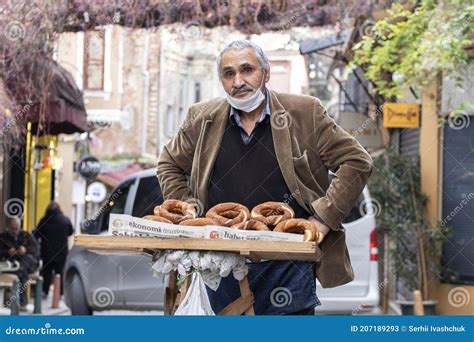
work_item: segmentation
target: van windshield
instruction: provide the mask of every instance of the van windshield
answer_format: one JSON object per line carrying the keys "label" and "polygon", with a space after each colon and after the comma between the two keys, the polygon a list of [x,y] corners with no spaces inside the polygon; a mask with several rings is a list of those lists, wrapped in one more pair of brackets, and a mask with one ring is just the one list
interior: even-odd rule
{"label": "van windshield", "polygon": [[130,188],[134,180],[130,180],[116,188],[108,197],[107,203],[105,204],[106,208],[104,211],[100,225],[101,229],[101,232],[108,230],[109,218],[111,213],[118,214],[123,214],[124,212],[127,199]]}
{"label": "van windshield", "polygon": [[132,216],[137,217],[142,217],[146,215],[152,215],[154,207],[160,205],[163,201],[163,199],[158,180],[156,176],[149,177],[145,177],[140,179],[135,198],[132,211]]}

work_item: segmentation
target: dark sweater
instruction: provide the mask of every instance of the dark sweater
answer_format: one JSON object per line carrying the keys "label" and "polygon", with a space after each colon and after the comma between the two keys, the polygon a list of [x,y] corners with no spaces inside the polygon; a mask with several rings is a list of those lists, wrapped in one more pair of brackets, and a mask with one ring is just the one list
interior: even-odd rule
{"label": "dark sweater", "polygon": [[287,202],[295,212],[295,217],[308,218],[310,215],[294,199],[286,184],[278,164],[273,144],[270,120],[268,116],[264,121],[255,128],[254,135],[249,144],[245,145],[241,138],[239,127],[229,120],[223,137],[210,180],[208,192],[208,208],[223,202],[236,202],[247,206],[250,210],[255,206],[267,201]]}
{"label": "dark sweater", "polygon": [[[285,182],[276,157],[272,137],[270,118],[266,117],[264,121],[256,126],[252,140],[246,146],[242,140],[239,127],[229,119],[210,179],[208,191],[208,208],[222,202],[236,202],[247,206],[250,210],[255,206],[267,201],[278,201],[288,203],[295,212],[295,217],[306,218],[310,216],[294,199]],[[251,289],[255,297],[254,307],[256,314],[288,314],[319,305],[315,292],[315,279],[312,267],[312,263],[300,261],[268,261],[249,264],[249,280]],[[208,288],[208,292],[213,310],[217,313],[234,300],[240,296],[239,284],[231,275],[222,280],[219,288],[214,292]],[[287,302],[280,302],[281,298],[285,298]]]}

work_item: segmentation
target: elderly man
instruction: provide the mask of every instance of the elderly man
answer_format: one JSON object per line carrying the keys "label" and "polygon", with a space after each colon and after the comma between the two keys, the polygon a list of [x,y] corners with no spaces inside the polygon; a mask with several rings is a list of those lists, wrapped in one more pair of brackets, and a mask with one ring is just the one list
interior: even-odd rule
{"label": "elderly man", "polygon": [[[303,261],[267,261],[249,264],[249,285],[255,296],[254,306],[256,314],[276,315],[281,314],[313,314],[316,306],[321,304],[316,296],[315,275],[324,287],[334,287],[353,281],[353,273],[345,242],[345,235],[341,223],[363,189],[372,170],[372,160],[362,146],[331,119],[318,99],[310,96],[278,93],[265,88],[270,76],[269,61],[260,47],[249,41],[234,41],[224,48],[217,60],[218,75],[226,94],[226,99],[218,98],[191,106],[179,132],[164,148],[159,158],[157,176],[166,199],[198,199],[206,209],[223,202],[238,202],[250,208],[267,201],[287,202],[293,209],[296,217],[307,218],[315,223],[320,234],[321,261],[317,265]],[[213,309],[216,313],[240,296],[238,282],[230,276],[224,279],[217,291],[208,290]],[[335,179],[330,183],[328,177],[329,170],[335,173]],[[186,175],[191,176],[188,183]]]}
{"label": "elderly man", "polygon": [[18,261],[20,265],[20,269],[14,273],[18,276],[20,283],[20,310],[25,311],[27,303],[27,293],[24,287],[28,280],[28,274],[36,271],[38,267],[38,245],[34,237],[21,229],[21,221],[18,217],[7,218],[7,226],[6,231],[0,234],[0,260]]}

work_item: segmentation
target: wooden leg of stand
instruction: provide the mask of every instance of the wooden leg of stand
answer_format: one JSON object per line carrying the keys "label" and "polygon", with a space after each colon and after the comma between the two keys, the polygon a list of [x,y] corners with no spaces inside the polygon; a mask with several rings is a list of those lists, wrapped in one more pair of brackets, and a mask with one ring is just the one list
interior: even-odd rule
{"label": "wooden leg of stand", "polygon": [[253,295],[249,295],[251,296],[242,296],[238,298],[234,301],[228,305],[217,314],[221,315],[238,316],[243,314],[247,314],[247,311],[251,309],[253,310],[253,306],[254,300]]}
{"label": "wooden leg of stand", "polygon": [[228,305],[217,314],[220,315],[229,315],[234,316],[243,314],[248,315],[255,315],[253,306],[254,298],[253,294],[250,289],[247,276],[239,283],[241,292],[241,296],[234,301]]}
{"label": "wooden leg of stand", "polygon": [[190,278],[192,276],[187,276],[189,277],[186,277],[179,290],[179,292],[176,297],[176,299],[174,303],[173,312],[175,312],[178,307],[182,302],[183,301],[190,286],[191,281]]}
{"label": "wooden leg of stand", "polygon": [[175,271],[171,271],[169,277],[169,282],[168,286],[165,290],[165,297],[164,314],[167,315],[172,315],[173,313],[173,309],[175,304],[177,292],[176,288],[177,278],[177,272]]}
{"label": "wooden leg of stand", "polygon": [[180,293],[180,297],[179,304],[181,304],[185,297],[190,285],[190,279],[191,275],[187,277],[186,277],[182,285],[181,284]]}
{"label": "wooden leg of stand", "polygon": [[[243,297],[252,296],[253,298],[253,294],[250,289],[247,276],[244,276],[246,277],[239,282],[239,284],[242,298]],[[253,304],[252,305],[248,307],[245,311],[245,315],[255,315]]]}

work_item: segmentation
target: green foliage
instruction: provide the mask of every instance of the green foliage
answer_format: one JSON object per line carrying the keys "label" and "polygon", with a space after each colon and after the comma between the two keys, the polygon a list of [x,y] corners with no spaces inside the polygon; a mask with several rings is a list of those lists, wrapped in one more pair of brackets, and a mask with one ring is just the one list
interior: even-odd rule
{"label": "green foliage", "polygon": [[389,11],[389,15],[384,19],[376,22],[369,35],[364,36],[354,47],[354,60],[353,64],[361,66],[365,71],[365,76],[375,83],[377,93],[386,97],[402,96],[410,87],[419,88],[425,87],[437,75],[442,71],[444,75],[460,81],[470,61],[464,47],[470,44],[469,34],[473,31],[474,7],[471,0],[451,0],[447,1],[429,0],[421,0],[413,11],[408,10],[400,4],[395,3]]}
{"label": "green foliage", "polygon": [[433,274],[438,275],[440,268],[440,260],[442,249],[442,244],[449,237],[450,228],[441,226],[433,227],[423,215],[423,210],[428,202],[428,197],[421,190],[421,178],[420,171],[412,157],[398,154],[390,149],[374,160],[374,171],[369,182],[369,188],[374,199],[379,202],[381,209],[376,221],[383,236],[388,238],[389,258],[397,275],[410,290],[419,289],[423,292],[423,298],[427,299],[426,287]]}

